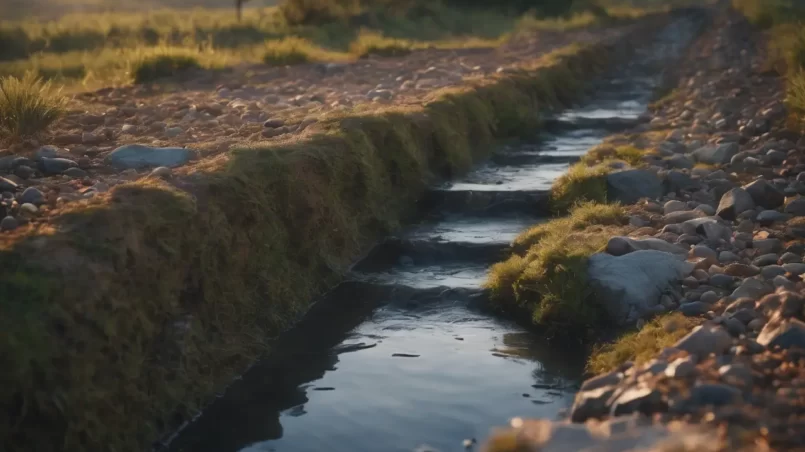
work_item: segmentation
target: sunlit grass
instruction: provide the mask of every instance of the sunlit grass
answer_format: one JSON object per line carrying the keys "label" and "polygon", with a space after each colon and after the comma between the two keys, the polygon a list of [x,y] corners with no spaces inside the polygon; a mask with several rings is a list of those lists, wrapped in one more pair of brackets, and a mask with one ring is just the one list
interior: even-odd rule
{"label": "sunlit grass", "polygon": [[21,78],[11,77],[0,78],[0,136],[15,138],[36,135],[44,131],[64,113],[65,100],[59,93],[54,91],[49,83],[45,82],[30,73]]}

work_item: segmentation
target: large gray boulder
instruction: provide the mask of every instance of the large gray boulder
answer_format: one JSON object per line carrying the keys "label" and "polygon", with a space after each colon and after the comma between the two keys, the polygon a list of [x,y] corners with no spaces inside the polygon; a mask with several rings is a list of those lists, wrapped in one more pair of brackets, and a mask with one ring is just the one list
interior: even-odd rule
{"label": "large gray boulder", "polygon": [[656,174],[646,170],[632,169],[622,171],[614,172],[607,175],[607,196],[610,201],[617,201],[626,204],[631,204],[635,203],[642,198],[657,199],[663,195],[663,190],[662,183]]}
{"label": "large gray boulder", "polygon": [[607,254],[596,254],[590,257],[588,264],[588,281],[593,291],[593,297],[596,302],[602,305],[616,325],[623,326],[632,324],[654,308],[658,304],[663,293],[693,271],[694,265],[673,254],[654,250],[639,250],[620,256],[614,256]]}
{"label": "large gray boulder", "polygon": [[710,145],[702,147],[692,152],[691,154],[696,161],[700,163],[713,164],[726,164],[730,162],[733,156],[735,156],[739,151],[739,144],[732,142],[718,145]]}
{"label": "large gray boulder", "polygon": [[138,169],[150,167],[175,167],[180,166],[188,162],[194,153],[190,149],[174,147],[153,147],[135,144],[129,144],[117,148],[108,155],[107,159],[111,165],[119,169]]}

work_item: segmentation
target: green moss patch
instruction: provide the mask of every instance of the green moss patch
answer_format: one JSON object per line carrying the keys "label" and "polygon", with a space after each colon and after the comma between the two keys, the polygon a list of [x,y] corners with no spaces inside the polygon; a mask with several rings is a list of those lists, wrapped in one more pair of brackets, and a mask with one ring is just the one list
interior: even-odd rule
{"label": "green moss patch", "polygon": [[571,208],[569,217],[556,219],[527,231],[515,240],[515,249],[520,249],[520,254],[514,254],[507,260],[492,266],[486,285],[490,290],[492,302],[504,309],[526,311],[535,323],[545,327],[554,332],[574,334],[604,322],[604,313],[593,303],[588,302],[591,292],[587,282],[587,260],[591,255],[604,249],[609,238],[620,233],[626,216],[622,208],[612,205],[593,203],[584,203]]}
{"label": "green moss patch", "polygon": [[[143,450],[189,417],[269,347],[271,338],[297,320],[315,298],[333,286],[371,243],[403,221],[430,180],[455,175],[468,169],[475,158],[486,155],[495,139],[535,128],[539,111],[558,107],[582,87],[582,81],[602,68],[614,46],[598,45],[557,53],[520,72],[479,80],[463,88],[436,93],[422,106],[321,118],[300,137],[233,150],[227,157],[196,164],[192,187],[186,191],[150,178],[117,187],[96,199],[68,205],[52,224],[0,236],[0,317],[4,333],[0,338],[0,355],[7,370],[0,392],[0,438],[4,450],[70,451]],[[579,279],[584,256],[600,245],[597,235],[584,229],[582,244],[567,235],[546,250],[526,255],[531,276],[544,269],[546,277],[523,279],[515,294],[528,304],[532,293],[547,293],[538,317],[576,312],[557,304]]]}
{"label": "green moss patch", "polygon": [[611,343],[596,347],[587,362],[587,372],[594,375],[611,371],[628,361],[632,361],[638,364],[644,363],[652,359],[665,348],[671,346],[688,333],[692,328],[701,323],[702,319],[686,317],[680,313],[673,313],[656,318],[645,325],[639,331],[627,333]]}
{"label": "green moss patch", "polygon": [[601,164],[591,166],[584,162],[580,162],[571,166],[568,171],[554,182],[551,188],[550,202],[552,211],[559,214],[568,212],[575,203],[586,201],[591,201],[599,203],[605,203],[607,199],[607,187],[606,176],[612,171],[607,165]]}

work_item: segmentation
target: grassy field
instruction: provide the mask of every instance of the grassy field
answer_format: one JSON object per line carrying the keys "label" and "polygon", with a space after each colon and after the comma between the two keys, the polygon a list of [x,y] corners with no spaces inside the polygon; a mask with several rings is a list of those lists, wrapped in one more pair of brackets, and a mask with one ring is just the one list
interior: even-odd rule
{"label": "grassy field", "polygon": [[[595,12],[582,9],[566,17],[540,18],[532,14],[518,15],[499,8],[489,10],[449,7],[437,2],[425,3],[415,2],[406,8],[361,11],[345,19],[314,25],[296,24],[288,19],[286,9],[274,6],[245,9],[242,20],[237,20],[233,8],[221,9],[208,6],[222,5],[212,0],[203,1],[204,8],[164,8],[172,3],[160,2],[160,9],[146,9],[151,4],[146,1],[142,10],[134,10],[130,2],[123,2],[116,12],[103,12],[104,0],[82,0],[77,3],[86,11],[98,12],[67,13],[57,18],[42,20],[34,15],[26,19],[0,21],[0,76],[21,76],[29,72],[76,90],[136,82],[136,68],[142,64],[171,55],[194,59],[193,67],[216,68],[245,63],[291,64],[312,61],[345,61],[373,53],[384,55],[398,55],[414,49],[429,47],[497,46],[515,33],[533,30],[561,30],[638,17],[658,7],[639,8],[617,4]],[[77,4],[66,0],[56,0],[50,9],[70,11]]]}

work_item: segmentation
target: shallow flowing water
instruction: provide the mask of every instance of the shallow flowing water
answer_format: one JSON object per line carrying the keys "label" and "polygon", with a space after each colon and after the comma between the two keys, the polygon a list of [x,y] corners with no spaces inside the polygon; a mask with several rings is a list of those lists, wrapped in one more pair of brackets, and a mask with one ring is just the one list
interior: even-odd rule
{"label": "shallow flowing water", "polygon": [[638,122],[661,79],[661,68],[673,60],[695,34],[696,20],[685,16],[674,21],[628,63],[622,65],[595,85],[594,95],[582,106],[564,113],[546,124],[552,132],[537,143],[500,148],[493,158],[462,179],[431,190],[429,197],[435,207],[423,222],[382,243],[354,268],[352,277],[313,307],[300,324],[279,339],[271,356],[256,365],[169,444],[168,451],[219,452],[409,451],[427,446],[421,450],[460,451],[463,439],[486,437],[491,426],[504,424],[513,416],[555,418],[570,405],[583,369],[583,352],[549,343],[534,332],[487,310],[481,285],[489,266],[500,259],[507,245],[524,229],[544,219],[545,191],[573,162],[612,131]]}

